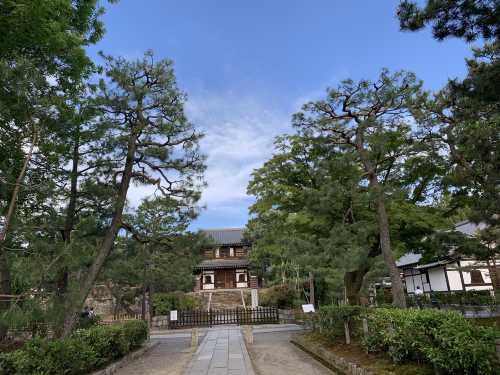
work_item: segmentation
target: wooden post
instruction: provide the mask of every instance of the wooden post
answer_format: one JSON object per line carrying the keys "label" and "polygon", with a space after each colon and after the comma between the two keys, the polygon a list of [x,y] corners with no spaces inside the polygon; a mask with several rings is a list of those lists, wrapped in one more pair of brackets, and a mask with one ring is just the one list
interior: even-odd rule
{"label": "wooden post", "polygon": [[315,305],[315,298],[314,281],[314,277],[312,272],[309,272],[309,278],[310,296],[310,304]]}
{"label": "wooden post", "polygon": [[351,342],[350,337],[349,325],[347,320],[345,320],[344,323],[345,336],[346,344],[349,345],[350,345]]}
{"label": "wooden post", "polygon": [[197,350],[198,344],[199,335],[198,328],[192,328],[191,335],[191,349],[194,353]]}

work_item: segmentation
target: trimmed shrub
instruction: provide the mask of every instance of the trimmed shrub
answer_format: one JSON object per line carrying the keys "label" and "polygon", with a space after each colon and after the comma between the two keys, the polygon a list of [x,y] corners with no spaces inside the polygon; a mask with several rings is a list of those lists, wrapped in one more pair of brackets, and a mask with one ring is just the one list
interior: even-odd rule
{"label": "trimmed shrub", "polygon": [[169,311],[174,310],[190,310],[197,309],[201,307],[201,303],[196,297],[188,295],[184,293],[180,292],[173,292],[169,293],[157,293],[153,294],[152,299],[152,308],[154,316],[163,315],[168,315]]}
{"label": "trimmed shrub", "polygon": [[320,333],[332,340],[345,337],[344,322],[347,321],[349,325],[351,337],[356,337],[361,335],[361,328],[360,319],[361,315],[365,310],[365,308],[360,306],[342,305],[332,305],[330,306],[322,306],[314,317],[314,321],[315,329],[319,329]]}
{"label": "trimmed shrub", "polygon": [[297,297],[296,293],[289,285],[285,284],[283,285],[277,285],[264,289],[259,290],[259,305],[264,306],[282,308],[292,308],[297,305],[296,301]]}
{"label": "trimmed shrub", "polygon": [[498,373],[498,364],[495,353],[495,339],[498,334],[493,328],[478,327],[456,312],[426,309],[422,310],[410,309],[405,310],[378,308],[368,310],[365,316],[368,321],[369,335],[362,340],[365,349],[372,352],[385,351],[390,355],[394,362],[399,363],[411,361],[429,362],[443,373],[448,374],[468,374],[485,375]]}
{"label": "trimmed shrub", "polygon": [[122,357],[130,351],[138,347],[146,340],[148,331],[146,322],[140,321],[131,321],[126,323],[108,326],[96,326],[89,329],[77,330],[73,335],[66,339],[56,339],[52,340],[39,338],[28,341],[21,349],[8,353],[0,354],[0,373],[7,375],[25,375],[29,374],[46,375],[57,375],[64,374],[73,375],[86,374],[115,360]]}
{"label": "trimmed shrub", "polygon": [[[422,303],[428,304],[451,305],[474,306],[486,306],[495,305],[497,302],[495,297],[491,296],[490,291],[456,291],[452,292],[433,292],[429,295],[421,296]],[[413,306],[418,306],[415,296],[408,296],[407,301],[408,305]]]}

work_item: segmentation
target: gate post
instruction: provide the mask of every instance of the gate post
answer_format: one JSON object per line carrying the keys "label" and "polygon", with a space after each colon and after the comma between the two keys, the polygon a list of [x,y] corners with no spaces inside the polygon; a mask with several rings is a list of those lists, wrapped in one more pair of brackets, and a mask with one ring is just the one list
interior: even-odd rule
{"label": "gate post", "polygon": [[198,345],[199,335],[198,328],[192,328],[191,335],[191,351],[195,352],[197,349]]}
{"label": "gate post", "polygon": [[251,325],[245,325],[244,328],[244,333],[245,341],[249,344],[253,344],[253,326]]}

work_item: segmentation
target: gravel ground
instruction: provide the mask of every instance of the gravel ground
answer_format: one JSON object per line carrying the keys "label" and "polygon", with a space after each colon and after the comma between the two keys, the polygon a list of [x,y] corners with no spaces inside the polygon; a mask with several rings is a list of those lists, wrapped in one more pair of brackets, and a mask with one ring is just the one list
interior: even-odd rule
{"label": "gravel ground", "polygon": [[275,332],[271,333],[254,334],[254,344],[248,346],[249,352],[255,369],[258,375],[333,375],[335,373],[290,343],[291,332]]}
{"label": "gravel ground", "polygon": [[191,357],[190,344],[190,338],[172,338],[170,339],[161,339],[159,345],[145,355],[117,371],[116,375],[181,375]]}

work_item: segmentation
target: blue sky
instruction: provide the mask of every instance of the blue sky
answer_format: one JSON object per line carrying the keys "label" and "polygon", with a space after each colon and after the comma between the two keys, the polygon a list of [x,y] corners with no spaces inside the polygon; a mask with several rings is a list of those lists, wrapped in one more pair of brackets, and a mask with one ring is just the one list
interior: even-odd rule
{"label": "blue sky", "polygon": [[[393,70],[405,69],[415,72],[428,90],[435,90],[445,84],[448,78],[461,77],[465,74],[464,58],[470,55],[470,46],[455,38],[440,43],[432,38],[429,30],[414,33],[400,32],[395,14],[398,0],[373,1],[367,0],[176,0],[122,0],[115,5],[109,5],[103,19],[106,29],[105,37],[88,51],[94,57],[99,49],[108,54],[132,58],[140,57],[148,49],[152,49],[157,57],[174,59],[179,85],[188,95],[187,113],[193,123],[207,134],[201,146],[208,159],[206,177],[208,187],[203,193],[202,204],[206,207],[192,225],[192,229],[244,226],[248,218],[248,207],[252,200],[245,192],[251,172],[271,156],[274,136],[290,131],[290,117],[307,101],[320,98],[327,88],[346,78],[375,78],[383,66]],[[132,205],[148,194],[148,189],[134,188],[129,195]]]}

